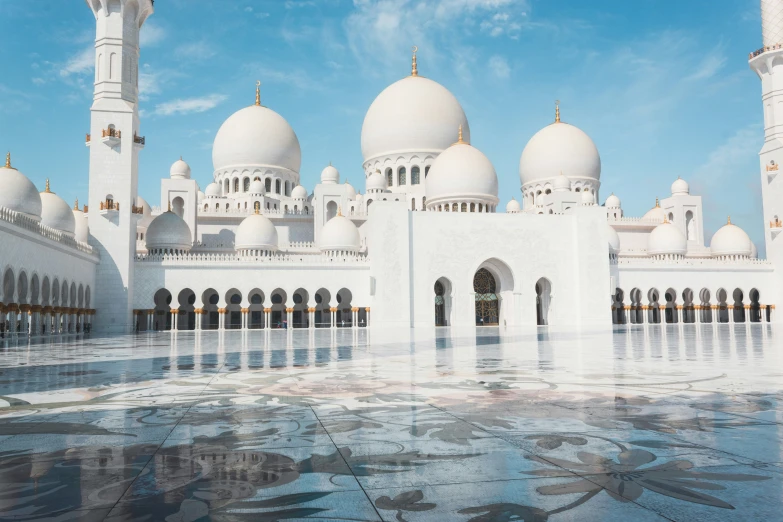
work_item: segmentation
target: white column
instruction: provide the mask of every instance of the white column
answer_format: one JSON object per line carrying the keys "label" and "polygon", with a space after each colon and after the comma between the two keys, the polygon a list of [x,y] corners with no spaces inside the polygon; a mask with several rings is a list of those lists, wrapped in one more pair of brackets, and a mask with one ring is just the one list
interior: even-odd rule
{"label": "white column", "polygon": [[263,329],[268,330],[269,330],[271,326],[270,324],[271,314],[270,316],[271,310],[270,308],[265,308],[263,311]]}
{"label": "white column", "polygon": [[329,310],[330,318],[330,327],[334,329],[335,327],[336,329],[336,308],[332,306]]}
{"label": "white column", "polygon": [[195,330],[199,332],[202,328],[203,311],[201,308],[197,308],[194,310],[195,314]]}
{"label": "white column", "polygon": [[314,313],[315,309],[313,308],[309,308],[307,312],[308,320],[308,328],[310,329],[314,329],[315,327],[315,317]]}
{"label": "white column", "polygon": [[219,321],[218,330],[222,331],[225,330],[225,314],[226,310],[223,308],[219,308],[218,311],[219,317]]}
{"label": "white column", "polygon": [[366,326],[369,327],[371,323],[370,322],[370,309],[368,306],[366,309]]}
{"label": "white column", "polygon": [[729,324],[734,324],[735,320],[734,319],[734,306],[733,304],[731,305],[727,305],[728,309],[728,320]]}
{"label": "white column", "polygon": [[175,332],[178,328],[178,309],[171,308],[171,330]]}
{"label": "white column", "polygon": [[154,319],[154,310],[148,310],[147,312],[146,310],[147,318],[147,330],[148,332],[153,331]]}
{"label": "white column", "polygon": [[702,309],[701,305],[694,305],[695,321],[696,324],[701,324],[702,322]]}

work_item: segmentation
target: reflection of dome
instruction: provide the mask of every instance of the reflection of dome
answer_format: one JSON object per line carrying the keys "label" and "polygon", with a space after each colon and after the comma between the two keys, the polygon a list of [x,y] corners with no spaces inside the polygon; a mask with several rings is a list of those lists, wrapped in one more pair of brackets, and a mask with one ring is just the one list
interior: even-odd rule
{"label": "reflection of dome", "polygon": [[572,181],[588,179],[599,181],[601,170],[601,162],[598,150],[589,136],[577,127],[565,123],[557,122],[544,128],[532,137],[525,147],[521,156],[519,166],[520,179],[523,185],[540,180],[554,179],[562,172],[566,173]]}
{"label": "reflection of dome", "polygon": [[713,257],[730,256],[750,257],[753,252],[754,246],[746,232],[738,226],[731,224],[730,218],[725,226],[720,228],[713,236],[710,242],[710,247]]}
{"label": "reflection of dome", "polygon": [[79,209],[78,200],[76,200],[72,212],[75,224],[75,239],[80,242],[87,243],[89,238],[89,230],[87,218],[83,211]]}
{"label": "reflection of dome", "polygon": [[366,191],[385,191],[387,187],[386,183],[386,179],[380,171],[376,170],[367,178],[366,185]]}
{"label": "reflection of dome", "polygon": [[689,184],[684,180],[678,177],[678,179],[672,184],[671,189],[672,196],[683,195],[689,195]]}
{"label": "reflection of dome", "polygon": [[180,158],[172,166],[170,170],[170,177],[173,179],[190,179],[191,174],[191,170],[188,164]]}
{"label": "reflection of dome", "polygon": [[674,225],[668,222],[664,222],[656,227],[650,234],[648,241],[648,254],[653,255],[684,255],[687,251],[687,240],[681,231]]}
{"label": "reflection of dome", "polygon": [[209,184],[206,188],[205,193],[206,197],[210,198],[213,197],[221,197],[221,191],[220,186],[214,182]]}
{"label": "reflection of dome", "polygon": [[615,253],[619,252],[620,248],[620,238],[617,232],[612,226],[607,223],[606,225],[607,229],[609,248],[610,253]]}
{"label": "reflection of dome", "polygon": [[613,209],[621,209],[621,202],[619,198],[613,192],[606,200],[604,204],[606,208]]}
{"label": "reflection of dome", "polygon": [[176,250],[189,251],[192,246],[191,232],[186,222],[170,210],[161,214],[152,220],[147,230],[146,237],[146,246],[148,251],[153,252],[163,250]]}
{"label": "reflection of dome", "polygon": [[71,236],[75,236],[76,225],[74,216],[71,208],[64,200],[49,190],[49,182],[47,179],[46,186],[46,190],[40,194],[41,206],[41,224],[66,233]]}
{"label": "reflection of dome", "polygon": [[321,184],[335,184],[339,183],[340,175],[338,170],[330,164],[322,171],[321,176]]}
{"label": "reflection of dome", "polygon": [[570,179],[561,172],[554,180],[552,184],[553,184],[553,191],[557,192],[570,191],[571,189],[571,183]]}
{"label": "reflection of dome", "polygon": [[665,218],[665,212],[660,206],[658,199],[656,199],[656,206],[643,215],[642,219],[647,220],[659,222],[663,222]]}
{"label": "reflection of dome", "polygon": [[298,199],[302,200],[307,199],[308,195],[307,191],[302,185],[298,185],[292,189],[291,194],[291,199]]}
{"label": "reflection of dome", "polygon": [[298,173],[301,162],[301,153],[299,141],[294,131],[285,119],[270,109],[257,104],[240,110],[228,118],[219,129],[213,144],[213,166],[216,171],[232,167],[247,167],[262,166],[281,167]]}
{"label": "reflection of dome", "polygon": [[14,211],[22,213],[37,219],[41,217],[42,205],[40,196],[34,184],[23,174],[12,167],[10,163],[10,153],[6,157],[6,164],[4,168],[0,168],[0,208],[7,208]]}
{"label": "reflection of dome", "polygon": [[483,153],[460,139],[436,158],[431,167],[425,182],[426,197],[428,207],[447,200],[452,201],[463,200],[467,202],[474,200],[493,204],[497,204],[498,185],[497,176],[493,165]]}
{"label": "reflection of dome", "polygon": [[263,182],[257,179],[251,182],[249,186],[249,193],[255,195],[263,195],[265,192],[265,187]]}
{"label": "reflection of dome", "polygon": [[506,208],[506,212],[509,213],[516,213],[520,212],[521,208],[519,202],[518,202],[513,198],[507,203]]}
{"label": "reflection of dome", "polygon": [[410,76],[394,83],[381,92],[368,109],[363,123],[361,139],[362,154],[365,161],[384,155],[403,152],[440,152],[448,148],[454,141],[454,130],[463,125],[465,142],[470,142],[469,126],[464,111],[455,97],[445,88],[436,82],[420,76]]}
{"label": "reflection of dome", "polygon": [[243,220],[237,229],[235,238],[235,247],[237,251],[244,250],[256,250],[277,251],[278,247],[278,235],[274,224],[266,217],[260,214],[252,214]]}
{"label": "reflection of dome", "polygon": [[352,252],[358,252],[361,246],[361,241],[359,231],[352,221],[338,213],[338,214],[327,222],[322,228],[319,240],[319,248],[323,251]]}

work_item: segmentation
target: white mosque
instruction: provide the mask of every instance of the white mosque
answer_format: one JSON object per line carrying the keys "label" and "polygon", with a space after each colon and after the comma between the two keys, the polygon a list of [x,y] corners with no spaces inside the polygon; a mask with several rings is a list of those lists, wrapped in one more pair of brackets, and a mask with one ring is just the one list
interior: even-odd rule
{"label": "white mosque", "polygon": [[764,47],[750,55],[749,64],[762,80],[766,142],[760,154],[760,180],[763,194],[767,260],[760,260],[747,233],[729,221],[705,243],[702,200],[683,179],[672,180],[671,193],[641,217],[626,216],[616,194],[601,200],[601,158],[588,134],[556,115],[520,150],[520,199],[499,195],[496,170],[485,155],[471,145],[470,123],[456,96],[440,84],[419,74],[415,51],[410,75],[383,89],[367,111],[361,133],[365,187],[351,187],[332,164],[323,169],[319,183],[310,190],[300,184],[301,149],[296,133],[281,114],[264,105],[257,85],[255,102],[229,116],[217,132],[213,147],[213,180],[201,190],[185,160],[174,161],[168,178],[161,180],[161,206],[154,209],[138,195],[138,156],[144,148],[138,109],[139,30],[153,11],[152,0],[86,0],[96,20],[94,100],[86,143],[90,156],[88,205],[72,207],[56,195],[56,180],[41,193],[8,157],[0,173],[0,328],[20,337],[76,333],[89,329],[110,333],[158,330],[476,326],[599,325],[634,323],[727,323],[776,321],[775,306],[782,301],[783,245],[783,178],[777,178],[783,157],[783,0],[761,0]]}

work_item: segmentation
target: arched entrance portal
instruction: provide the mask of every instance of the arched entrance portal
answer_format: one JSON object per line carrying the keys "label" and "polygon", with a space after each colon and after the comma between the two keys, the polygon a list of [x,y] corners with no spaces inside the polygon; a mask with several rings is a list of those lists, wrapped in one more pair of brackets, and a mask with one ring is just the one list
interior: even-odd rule
{"label": "arched entrance portal", "polygon": [[434,285],[434,291],[435,295],[434,299],[435,309],[435,326],[449,326],[450,322],[451,304],[451,284],[449,280],[445,278],[439,278]]}
{"label": "arched entrance portal", "polygon": [[551,284],[549,280],[545,278],[540,278],[535,286],[536,298],[537,326],[549,325],[549,320],[548,316],[551,300]]}
{"label": "arched entrance portal", "polygon": [[481,268],[475,273],[473,284],[475,295],[475,320],[477,326],[498,325],[500,313],[500,303],[497,293],[497,282],[493,274],[485,268]]}

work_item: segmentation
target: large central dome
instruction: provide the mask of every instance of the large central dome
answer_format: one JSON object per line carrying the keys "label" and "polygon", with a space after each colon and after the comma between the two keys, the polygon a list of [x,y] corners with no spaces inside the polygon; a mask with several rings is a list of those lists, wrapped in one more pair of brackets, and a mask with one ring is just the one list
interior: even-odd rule
{"label": "large central dome", "polygon": [[228,118],[219,129],[213,144],[213,164],[215,171],[232,168],[259,167],[281,167],[298,173],[301,165],[301,153],[299,141],[293,129],[284,118],[274,111],[261,105],[254,105],[240,110]]}
{"label": "large central dome", "polygon": [[401,152],[440,152],[446,149],[454,142],[455,130],[462,125],[465,142],[470,142],[470,133],[467,119],[461,106],[452,93],[436,82],[420,76],[409,76],[389,86],[374,100],[365,117],[362,130],[361,143],[363,157],[365,161],[381,156]]}

